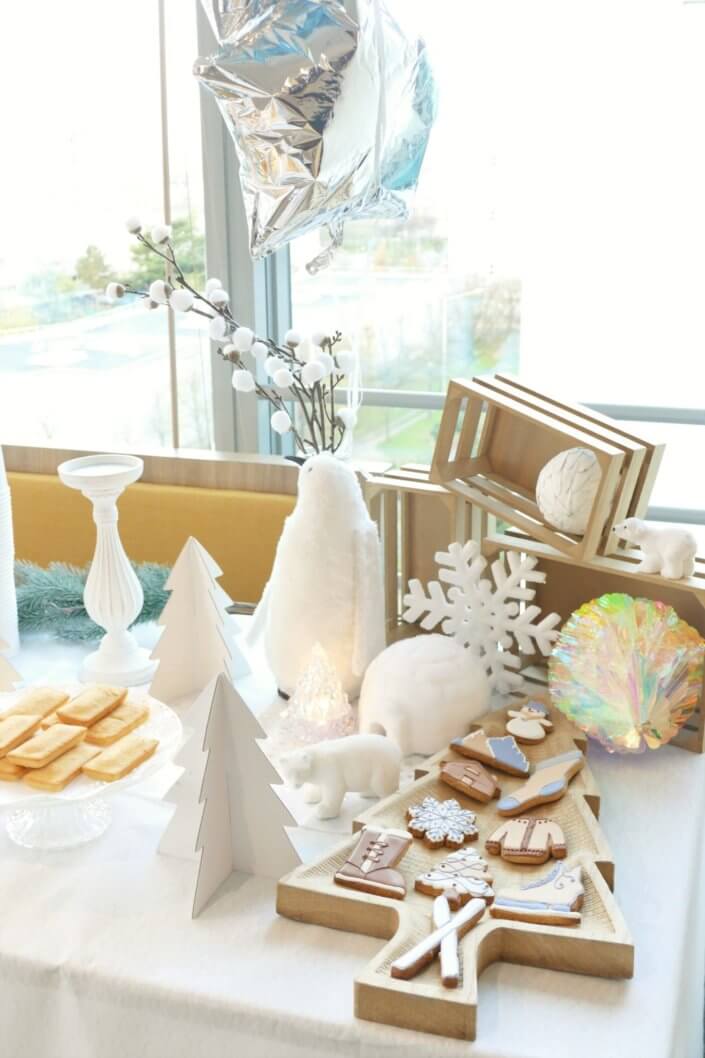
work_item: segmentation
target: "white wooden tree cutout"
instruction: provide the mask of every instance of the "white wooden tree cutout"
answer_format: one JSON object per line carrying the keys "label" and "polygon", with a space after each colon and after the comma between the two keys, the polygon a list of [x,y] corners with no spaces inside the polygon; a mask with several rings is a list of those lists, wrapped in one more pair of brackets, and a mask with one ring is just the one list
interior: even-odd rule
{"label": "white wooden tree cutout", "polygon": [[20,682],[22,678],[4,655],[4,651],[9,649],[9,645],[0,639],[0,692],[5,691],[11,691],[15,690],[15,685]]}
{"label": "white wooden tree cutout", "polygon": [[249,669],[228,626],[228,616],[225,611],[230,599],[217,582],[222,572],[210,555],[194,538],[190,537],[179,555],[166,584],[171,594],[158,621],[165,628],[151,656],[159,660],[159,666],[150,689],[152,696],[167,702],[202,691],[212,678],[223,672],[232,680],[246,675]]}
{"label": "white wooden tree cutout", "polygon": [[174,787],[178,806],[160,844],[160,851],[185,856],[198,852],[198,867],[192,914],[195,918],[219,886],[235,871],[257,876],[278,879],[299,864],[300,860],[285,829],[297,825],[271,784],[280,783],[280,777],[257,742],[265,734],[246,703],[226,676],[222,674],[212,681],[187,715],[186,722],[193,725],[192,749],[186,744],[179,759],[188,769]]}

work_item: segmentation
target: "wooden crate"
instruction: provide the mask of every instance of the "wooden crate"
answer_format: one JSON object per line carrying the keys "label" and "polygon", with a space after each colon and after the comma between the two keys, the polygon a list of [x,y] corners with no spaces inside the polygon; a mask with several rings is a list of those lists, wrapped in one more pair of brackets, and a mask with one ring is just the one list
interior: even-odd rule
{"label": "wooden crate", "polygon": [[[448,849],[431,849],[416,839],[398,866],[407,883],[407,895],[403,901],[342,888],[334,883],[333,875],[349,856],[357,836],[284,877],[277,885],[277,912],[291,919],[385,939],[378,953],[361,969],[354,982],[355,1015],[368,1020],[461,1039],[476,1038],[479,976],[487,966],[498,960],[608,978],[630,978],[633,972],[634,946],[612,891],[615,863],[598,822],[599,793],[587,764],[571,783],[563,799],[550,806],[550,814],[564,829],[568,845],[568,863],[580,862],[586,891],[581,924],[575,928],[495,919],[488,914],[461,940],[462,978],[455,990],[442,987],[436,960],[410,981],[391,977],[389,964],[430,931],[432,899],[414,889],[414,877],[443,861]],[[406,828],[406,808],[430,795],[443,800],[451,796],[476,813],[479,832],[478,851],[484,855],[484,841],[501,821],[493,801],[481,805],[439,781],[440,760],[460,759],[451,746],[424,763],[422,774],[415,782],[373,806],[354,822],[354,827]],[[586,744],[585,737],[553,708],[554,731],[540,744],[523,747],[532,763]],[[519,866],[488,855],[496,890],[546,875],[551,865]],[[489,713],[473,728],[482,727],[490,736],[503,735],[507,711]],[[521,784],[524,780],[501,775],[503,793]]]}
{"label": "wooden crate", "polygon": [[627,517],[645,517],[665,449],[664,443],[627,429],[619,422],[578,404],[572,404],[549,394],[533,390],[514,377],[500,374],[494,376],[478,378],[478,381],[537,408],[614,444],[625,451],[624,489],[604,533],[600,554],[610,554],[630,546],[609,532],[611,525]]}
{"label": "wooden crate", "polygon": [[[450,384],[432,463],[431,480],[531,536],[576,559],[587,558],[597,553],[617,493],[623,486],[624,449],[597,437],[559,418],[476,382],[453,380]],[[535,501],[536,481],[543,466],[558,453],[576,445],[594,451],[601,470],[601,478],[586,530],[582,537],[571,536],[550,526],[541,513]]]}
{"label": "wooden crate", "polygon": [[424,582],[437,577],[437,569],[434,558],[437,551],[446,551],[450,542],[472,538],[480,540],[491,527],[485,513],[478,508],[472,508],[464,499],[429,481],[429,466],[421,464],[407,464],[380,474],[367,476],[362,487],[371,515],[378,525],[382,542],[385,584],[385,612],[388,642],[419,632],[418,628],[402,621],[402,599],[410,578],[417,578]]}
{"label": "wooden crate", "polygon": [[[683,581],[670,581],[659,576],[639,573],[636,568],[641,558],[640,552],[632,550],[616,556],[598,556],[576,563],[561,552],[546,545],[512,533],[487,535],[483,543],[483,553],[490,559],[499,551],[516,550],[539,558],[539,567],[547,574],[545,583],[536,585],[535,603],[545,612],[557,612],[564,621],[585,602],[609,592],[621,592],[665,603],[673,607],[679,616],[705,637],[705,558],[697,558],[695,576]],[[698,707],[671,743],[699,754],[705,751],[705,678]],[[541,683],[546,681],[545,660],[539,657],[527,658],[526,675]]]}

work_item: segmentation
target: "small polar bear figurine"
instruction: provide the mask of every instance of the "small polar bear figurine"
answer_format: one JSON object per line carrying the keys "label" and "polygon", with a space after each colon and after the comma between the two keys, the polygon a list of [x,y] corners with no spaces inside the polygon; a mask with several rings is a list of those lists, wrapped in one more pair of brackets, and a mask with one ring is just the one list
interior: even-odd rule
{"label": "small polar bear figurine", "polygon": [[325,741],[284,754],[280,760],[280,769],[285,780],[297,789],[304,785],[304,799],[306,803],[317,805],[316,813],[322,820],[338,817],[346,792],[355,792],[367,797],[385,797],[398,790],[401,764],[401,751],[391,739],[379,734],[354,734],[342,738]]}
{"label": "small polar bear figurine", "polygon": [[641,572],[654,574],[658,573],[666,579],[680,579],[692,576],[694,572],[697,543],[693,534],[686,530],[667,527],[661,527],[631,516],[611,529],[617,536],[639,546],[643,554],[643,560],[637,568]]}

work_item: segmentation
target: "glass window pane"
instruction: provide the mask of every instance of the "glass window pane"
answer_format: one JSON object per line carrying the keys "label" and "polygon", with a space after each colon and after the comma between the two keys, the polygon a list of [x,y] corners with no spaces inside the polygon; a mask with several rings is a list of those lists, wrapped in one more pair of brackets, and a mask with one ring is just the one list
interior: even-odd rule
{"label": "glass window pane", "polygon": [[441,412],[402,408],[368,407],[363,406],[359,413],[354,436],[354,456],[356,460],[382,460],[397,465],[406,461],[428,462],[434,447],[440,420]]}

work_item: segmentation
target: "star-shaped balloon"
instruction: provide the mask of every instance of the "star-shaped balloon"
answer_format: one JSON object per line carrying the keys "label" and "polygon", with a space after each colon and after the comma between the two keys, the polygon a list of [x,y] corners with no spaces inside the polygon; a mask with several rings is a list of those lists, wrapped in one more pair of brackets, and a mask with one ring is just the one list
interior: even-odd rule
{"label": "star-shaped balloon", "polygon": [[220,44],[216,55],[196,61],[194,73],[215,96],[236,147],[250,234],[250,253],[257,259],[279,248],[297,236],[324,225],[329,229],[332,244],[308,266],[312,272],[326,264],[341,239],[345,220],[375,217],[405,217],[408,208],[401,192],[413,189],[417,182],[435,112],[435,88],[424,42],[406,36],[380,0],[358,0],[357,20],[349,15],[339,0],[203,0]]}

